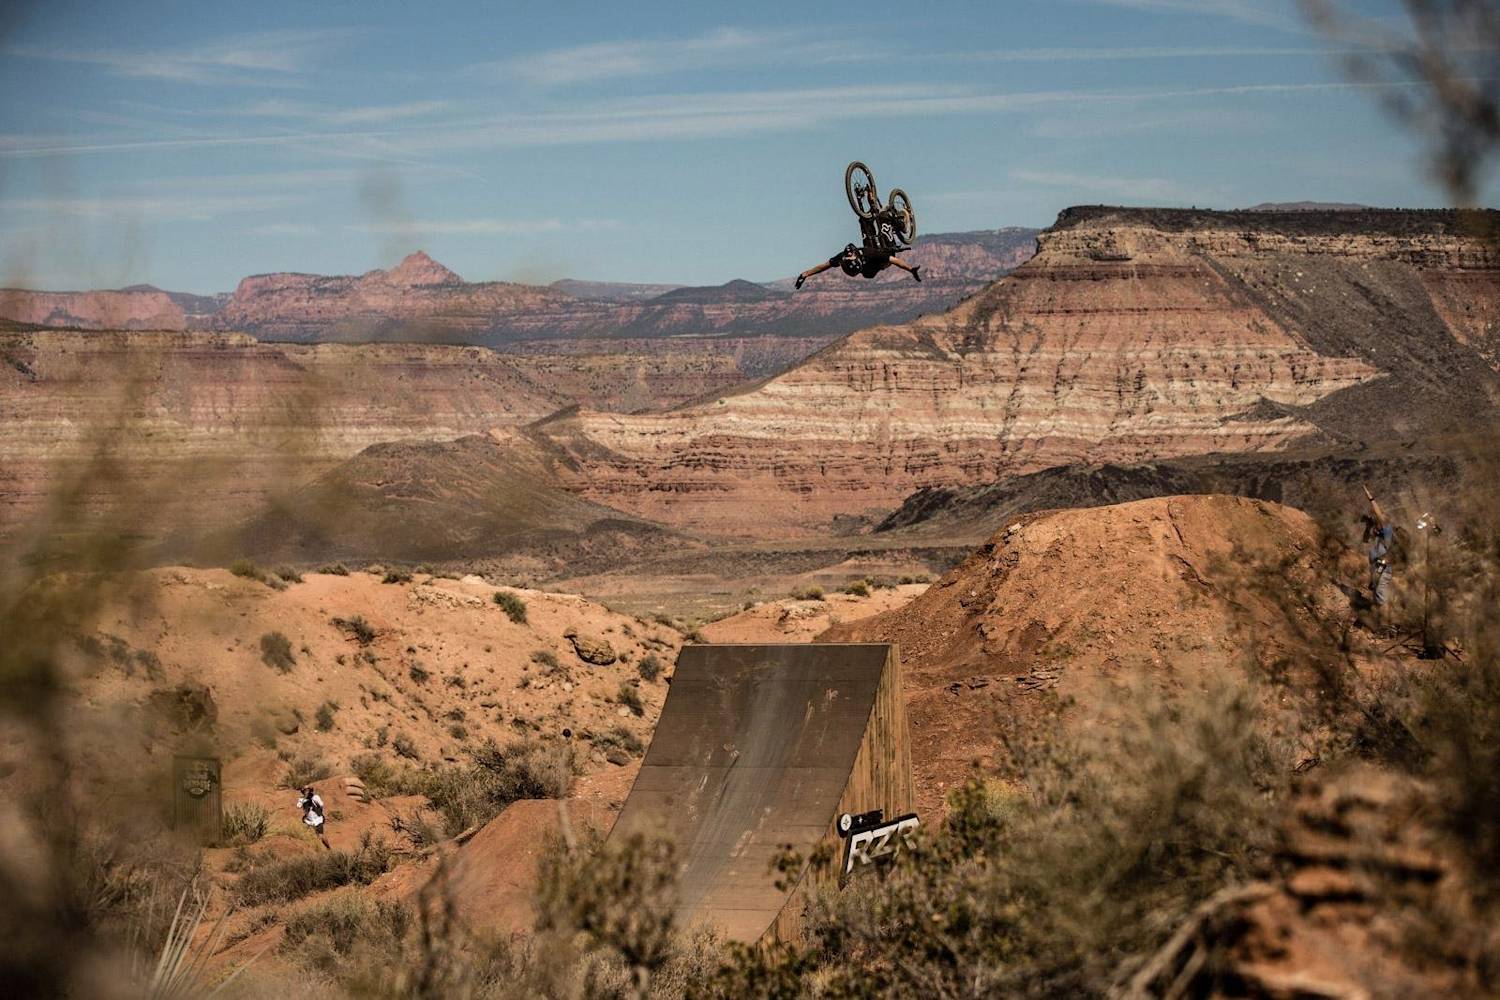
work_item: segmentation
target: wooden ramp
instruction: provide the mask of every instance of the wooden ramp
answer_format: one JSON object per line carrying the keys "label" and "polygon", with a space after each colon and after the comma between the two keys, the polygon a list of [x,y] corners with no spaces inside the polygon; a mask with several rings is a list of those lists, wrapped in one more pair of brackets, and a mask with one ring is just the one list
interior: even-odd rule
{"label": "wooden ramp", "polygon": [[643,765],[610,836],[633,832],[664,833],[675,839],[681,864],[679,926],[712,923],[732,940],[790,939],[797,935],[802,893],[809,886],[806,866],[779,891],[769,865],[786,844],[806,860],[821,843],[829,846],[836,864],[841,843],[834,825],[839,814],[882,809],[890,818],[912,810],[912,779],[898,651],[889,644],[788,644],[784,645],[693,645],[682,648],[663,710]]}

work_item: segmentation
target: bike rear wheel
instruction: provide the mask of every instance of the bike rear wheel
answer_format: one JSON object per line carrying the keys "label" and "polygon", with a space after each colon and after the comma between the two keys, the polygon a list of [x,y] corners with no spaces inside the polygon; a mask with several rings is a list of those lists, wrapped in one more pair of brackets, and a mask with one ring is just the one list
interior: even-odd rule
{"label": "bike rear wheel", "polygon": [[846,193],[849,203],[856,215],[863,219],[873,218],[877,212],[878,196],[872,171],[862,161],[853,161],[847,166],[845,179]]}
{"label": "bike rear wheel", "polygon": [[913,245],[917,233],[915,216],[909,197],[902,189],[897,188],[891,190],[888,203],[899,219],[903,220],[902,230],[900,234],[902,241],[908,245]]}

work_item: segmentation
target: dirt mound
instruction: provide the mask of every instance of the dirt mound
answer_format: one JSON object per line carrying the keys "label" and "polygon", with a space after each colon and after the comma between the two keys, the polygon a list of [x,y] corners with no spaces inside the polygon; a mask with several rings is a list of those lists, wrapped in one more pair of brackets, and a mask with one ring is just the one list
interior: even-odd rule
{"label": "dirt mound", "polygon": [[901,609],[829,629],[818,641],[892,641],[900,644],[907,684],[920,809],[932,812],[975,760],[994,760],[997,714],[1023,721],[1044,711],[1043,691],[1073,700],[1078,718],[1090,718],[1106,705],[1111,681],[1141,670],[1169,685],[1186,684],[1215,668],[1242,665],[1251,646],[1264,656],[1274,656],[1296,631],[1283,609],[1245,586],[1250,565],[1287,562],[1298,572],[1325,579],[1328,612],[1339,606],[1333,571],[1318,562],[1315,525],[1306,514],[1271,503],[1223,496],[1186,496],[1138,501],[1111,507],[1038,513],[1018,518],[922,595]]}
{"label": "dirt mound", "polygon": [[504,935],[531,930],[533,924],[538,862],[552,839],[564,837],[564,821],[571,836],[584,840],[593,834],[606,834],[618,811],[598,803],[579,800],[537,800],[521,800],[510,805],[436,868],[430,881],[410,895],[442,898],[452,904],[455,915],[468,928]]}
{"label": "dirt mound", "polygon": [[537,575],[589,565],[590,541],[608,537],[616,562],[624,551],[673,542],[674,532],[567,493],[557,486],[543,464],[518,441],[502,444],[488,436],[475,435],[448,442],[392,443],[371,446],[305,487],[278,498],[220,548],[227,553],[247,553],[259,559],[304,561],[386,559],[416,563],[517,557],[511,561]]}

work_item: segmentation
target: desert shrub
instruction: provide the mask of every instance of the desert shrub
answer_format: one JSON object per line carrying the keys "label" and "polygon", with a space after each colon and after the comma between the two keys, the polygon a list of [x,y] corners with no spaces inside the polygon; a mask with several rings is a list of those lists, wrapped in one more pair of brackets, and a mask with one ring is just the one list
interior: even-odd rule
{"label": "desert shrub", "polygon": [[322,565],[316,572],[326,575],[349,576],[349,570],[346,565],[341,562]]}
{"label": "desert shrub", "polygon": [[624,726],[614,726],[605,733],[589,735],[589,739],[593,746],[602,752],[610,763],[621,765],[628,763],[633,757],[639,756],[645,751],[645,744],[632,732]]}
{"label": "desert shrub", "polygon": [[660,661],[653,653],[646,653],[636,667],[642,679],[649,682],[654,680],[661,674],[662,668]]}
{"label": "desert shrub", "polygon": [[1285,748],[1272,745],[1254,692],[1226,681],[1177,703],[1143,691],[1130,697],[1116,724],[1070,735],[1058,726],[1027,739],[1005,735],[1009,756],[1026,782],[1026,793],[1009,791],[1005,782],[972,781],[953,796],[949,818],[881,879],[855,879],[845,892],[819,895],[809,907],[806,944],[778,953],[736,950],[707,991],[717,997],[772,993],[814,979],[831,995],[1093,996],[1106,994],[1122,962],[1160,946],[1190,909],[1219,889],[1268,872],[1277,805],[1285,799]]}
{"label": "desert shrub", "polygon": [[392,741],[392,748],[401,757],[413,760],[418,759],[419,755],[414,743],[409,736],[402,734],[397,734]]}
{"label": "desert shrub", "polygon": [[320,759],[304,755],[288,761],[288,769],[281,780],[282,787],[292,789],[301,789],[315,782],[326,779],[332,775],[332,768],[327,762]]}
{"label": "desert shrub", "polygon": [[466,727],[462,723],[456,722],[449,726],[448,731],[449,735],[454,739],[462,741],[468,737],[468,732]]}
{"label": "desert shrub", "polygon": [[258,842],[269,830],[269,812],[264,807],[254,804],[237,804],[224,811],[222,830],[224,843],[228,845],[242,846]]}
{"label": "desert shrub", "polygon": [[245,558],[240,558],[232,562],[229,568],[233,575],[249,579],[261,580],[264,575],[260,567],[252,560]]}
{"label": "desert shrub", "polygon": [[445,838],[445,832],[440,823],[434,823],[426,810],[417,809],[405,815],[397,815],[391,819],[392,830],[406,838],[417,851],[438,844]]}
{"label": "desert shrub", "polygon": [[149,678],[156,679],[160,677],[162,666],[160,659],[153,651],[138,649],[133,654],[135,662],[143,669]]}
{"label": "desert shrub", "polygon": [[367,754],[354,761],[354,769],[372,795],[383,797],[395,795],[424,795],[444,817],[448,836],[453,836],[470,827],[483,824],[512,802],[520,799],[565,797],[572,783],[572,758],[566,744],[519,739],[502,748],[492,740],[468,751],[471,763],[420,768],[403,765],[393,766]]}
{"label": "desert shrub", "polygon": [[326,701],[317,708],[315,715],[315,724],[317,729],[324,732],[332,730],[335,724],[335,714],[339,707],[336,702]]}
{"label": "desert shrub", "polygon": [[367,623],[362,616],[357,615],[348,619],[337,617],[331,619],[333,625],[353,637],[361,646],[366,646],[373,642],[376,636],[375,629]]}
{"label": "desert shrub", "polygon": [[863,598],[870,596],[870,586],[868,582],[863,580],[858,580],[850,583],[842,591],[847,595],[855,596]]}
{"label": "desert shrub", "polygon": [[282,954],[294,957],[303,964],[328,972],[336,971],[339,960],[350,953],[361,940],[403,937],[412,923],[412,913],[403,905],[382,901],[372,901],[351,893],[345,893],[302,910],[287,920],[279,950]]}
{"label": "desert shrub", "polygon": [[521,624],[527,622],[527,611],[525,601],[514,593],[507,591],[496,591],[493,596],[494,603],[502,609],[513,623]]}
{"label": "desert shrub", "polygon": [[560,670],[561,668],[554,654],[549,651],[543,650],[536,650],[530,655],[531,662],[543,667],[545,672],[549,675]]}
{"label": "desert shrub", "polygon": [[368,884],[390,869],[393,854],[389,847],[366,837],[357,851],[325,851],[255,866],[245,873],[232,889],[235,900],[240,906],[256,906],[290,901],[314,893],[352,884]]}
{"label": "desert shrub", "polygon": [[273,571],[274,575],[281,580],[290,583],[299,583],[303,582],[303,578],[300,572],[288,565],[283,564],[276,567]]}
{"label": "desert shrub", "polygon": [[430,678],[430,673],[418,663],[413,662],[409,667],[408,673],[412,680],[418,684],[425,684]]}
{"label": "desert shrub", "polygon": [[823,600],[825,595],[822,587],[814,585],[794,590],[791,595],[793,599],[800,600],[818,601]]}
{"label": "desert shrub", "polygon": [[381,581],[386,584],[403,584],[410,583],[412,579],[412,575],[409,571],[402,569],[392,569],[386,571]]}
{"label": "desert shrub", "polygon": [[635,715],[639,717],[644,715],[644,706],[640,696],[639,689],[635,683],[629,681],[621,682],[616,695],[617,703],[627,708]]}
{"label": "desert shrub", "polygon": [[635,995],[649,996],[653,981],[671,959],[676,938],[674,915],[677,899],[677,858],[671,838],[648,838],[638,833],[597,844],[591,852],[569,851],[557,844],[544,853],[538,869],[537,930],[572,936],[582,935],[591,950],[617,955],[629,972]]}
{"label": "desert shrub", "polygon": [[295,665],[295,661],[290,640],[282,633],[273,631],[262,635],[259,641],[262,662],[282,673],[289,673]]}

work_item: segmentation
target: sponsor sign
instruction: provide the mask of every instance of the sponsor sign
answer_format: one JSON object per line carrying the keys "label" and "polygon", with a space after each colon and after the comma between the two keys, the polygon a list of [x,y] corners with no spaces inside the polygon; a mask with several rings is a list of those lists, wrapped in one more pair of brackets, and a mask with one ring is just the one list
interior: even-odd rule
{"label": "sponsor sign", "polygon": [[879,809],[872,812],[857,815],[843,814],[838,819],[838,830],[846,839],[843,872],[846,877],[856,869],[894,858],[902,848],[914,847],[913,834],[920,824],[915,812],[885,821]]}

